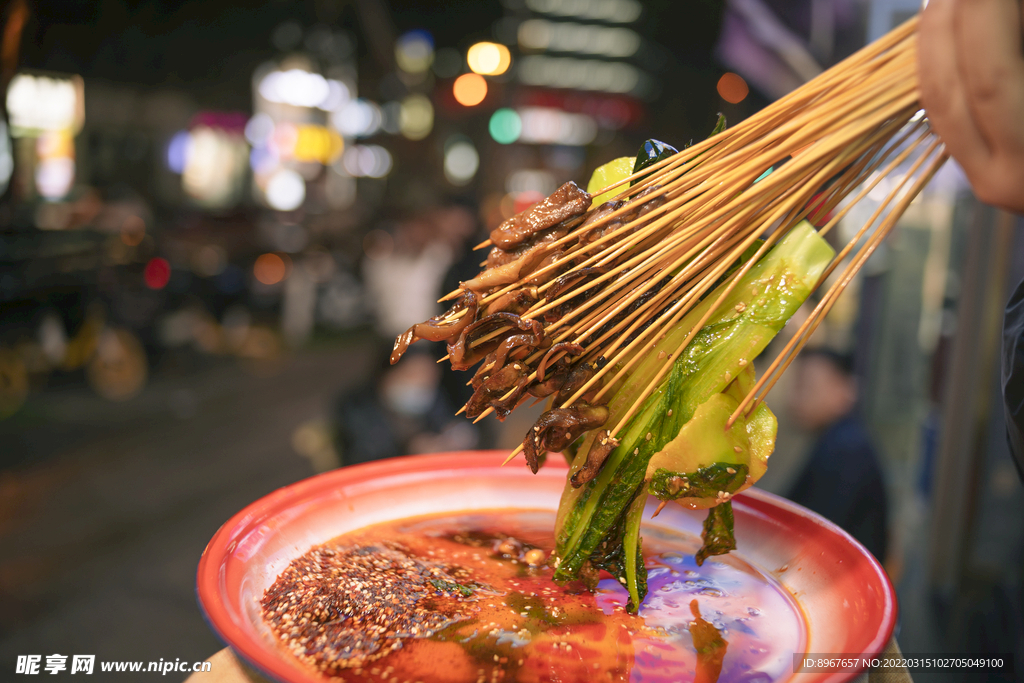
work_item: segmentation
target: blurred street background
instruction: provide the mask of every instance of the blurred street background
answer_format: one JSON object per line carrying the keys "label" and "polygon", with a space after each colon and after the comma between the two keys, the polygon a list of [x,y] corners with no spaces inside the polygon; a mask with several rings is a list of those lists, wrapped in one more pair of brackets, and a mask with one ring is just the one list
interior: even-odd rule
{"label": "blurred street background", "polygon": [[[915,14],[920,3],[912,0],[378,0],[6,0],[0,6],[0,586],[0,679],[8,680],[18,653],[96,653],[100,659],[205,659],[222,646],[203,621],[194,599],[195,566],[208,539],[234,512],[276,488],[339,466],[403,454],[516,445],[540,410],[475,425],[453,415],[467,398],[464,381],[434,362],[442,352],[421,343],[394,369],[386,362],[395,334],[441,311],[436,299],[476,273],[483,255],[471,251],[497,224],[573,179],[584,187],[594,168],[655,138],[679,147],[708,136],[721,112],[734,125]],[[1005,300],[1024,275],[1024,230],[1019,218],[983,206],[950,162],[924,191],[816,333],[815,354],[789,372],[769,400],[780,421],[778,447],[761,487],[815,507],[807,490],[834,491],[836,501],[869,490],[869,504],[839,520],[882,560],[901,597],[899,641],[905,653],[1013,654],[1024,670],[1024,488],[1007,450],[998,381],[1000,327]],[[834,231],[845,242],[861,226],[896,180],[886,178]],[[860,469],[832,467],[850,433],[858,434]],[[919,681],[1001,680],[979,671],[919,676]]]}

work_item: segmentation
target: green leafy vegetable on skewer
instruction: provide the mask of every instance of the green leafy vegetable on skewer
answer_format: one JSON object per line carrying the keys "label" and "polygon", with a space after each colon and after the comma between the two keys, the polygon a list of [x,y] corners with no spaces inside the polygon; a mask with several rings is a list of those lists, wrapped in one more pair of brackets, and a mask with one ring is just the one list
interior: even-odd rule
{"label": "green leafy vegetable on skewer", "polygon": [[[578,489],[567,483],[555,526],[559,562],[555,578],[568,580],[604,569],[620,580],[630,592],[630,605],[634,610],[647,592],[639,540],[624,547],[621,554],[607,549],[607,539],[639,539],[640,502],[651,494],[664,500],[676,499],[691,507],[728,507],[731,496],[761,475],[774,441],[775,419],[764,405],[726,430],[725,423],[753,381],[752,362],[810,293],[835,251],[805,222],[798,225],[743,276],[675,361],[669,373],[628,423],[597,477]],[[659,351],[674,352],[729,284],[723,282],[660,339],[631,372],[629,381],[615,390],[608,404],[610,424],[616,424],[662,367]],[[706,526],[701,558],[731,549],[731,510],[714,512],[711,525]],[[570,474],[584,463],[595,438],[583,442],[574,459]],[[740,481],[740,465],[748,470]],[[694,487],[693,495],[687,494],[686,485]]]}
{"label": "green leafy vegetable on skewer", "polygon": [[[735,548],[731,499],[765,473],[778,429],[774,414],[762,403],[740,412],[756,384],[753,361],[813,290],[835,252],[806,220],[794,225],[768,250],[755,233],[720,231],[715,239],[682,248],[688,232],[663,233],[665,206],[675,195],[655,184],[631,195],[621,182],[634,175],[633,184],[663,172],[652,168],[680,152],[663,142],[648,139],[635,156],[612,160],[596,170],[585,192],[569,182],[534,207],[505,221],[491,233],[491,249],[481,276],[463,283],[460,298],[448,313],[413,327],[396,341],[396,355],[417,339],[447,340],[452,366],[463,370],[479,363],[471,383],[475,392],[465,409],[470,418],[494,411],[501,419],[530,395],[548,399],[550,408],[534,424],[523,443],[527,463],[536,472],[548,451],[561,452],[571,466],[556,518],[554,578],[596,584],[602,571],[610,573],[629,591],[628,611],[637,611],[647,591],[640,525],[649,499],[707,512],[697,563]],[[678,179],[701,165],[704,152],[688,157],[694,165],[665,172]],[[665,253],[686,254],[657,262],[658,240],[671,241]],[[675,305],[685,305],[680,318],[669,325]],[[617,332],[627,336],[613,344],[599,345]],[[726,120],[721,115],[712,135],[723,132]],[[679,282],[690,282],[696,289],[679,289]],[[618,292],[603,304],[602,292]],[[528,276],[551,271],[545,278]]]}

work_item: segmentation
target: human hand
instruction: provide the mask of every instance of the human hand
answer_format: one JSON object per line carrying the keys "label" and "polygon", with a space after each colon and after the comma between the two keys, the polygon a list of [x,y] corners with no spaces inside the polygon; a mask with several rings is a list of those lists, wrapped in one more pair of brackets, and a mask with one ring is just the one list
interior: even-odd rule
{"label": "human hand", "polygon": [[931,0],[920,20],[918,63],[921,99],[934,130],[945,144],[947,150],[962,166],[978,198],[987,204],[1024,214],[1024,51],[1022,47],[1022,4],[1017,0]]}

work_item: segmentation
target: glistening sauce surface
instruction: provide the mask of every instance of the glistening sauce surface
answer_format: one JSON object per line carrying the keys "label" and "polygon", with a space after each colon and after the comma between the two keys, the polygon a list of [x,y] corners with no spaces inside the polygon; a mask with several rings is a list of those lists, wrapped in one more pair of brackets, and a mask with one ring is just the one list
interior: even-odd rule
{"label": "glistening sauce surface", "polygon": [[807,638],[800,609],[783,588],[735,555],[708,560],[699,568],[692,559],[700,540],[662,527],[644,526],[644,541],[649,593],[637,616],[625,613],[626,593],[611,577],[601,580],[595,594],[578,585],[560,586],[551,580],[552,569],[541,561],[553,551],[554,513],[498,510],[454,515],[422,516],[368,527],[339,537],[296,559],[263,596],[264,618],[289,650],[309,665],[345,681],[452,683],[644,681],[653,683],[695,680],[698,656],[689,630],[695,619],[690,606],[695,599],[703,619],[714,625],[727,643],[719,681],[757,683],[786,680],[792,673],[792,653],[802,651]]}

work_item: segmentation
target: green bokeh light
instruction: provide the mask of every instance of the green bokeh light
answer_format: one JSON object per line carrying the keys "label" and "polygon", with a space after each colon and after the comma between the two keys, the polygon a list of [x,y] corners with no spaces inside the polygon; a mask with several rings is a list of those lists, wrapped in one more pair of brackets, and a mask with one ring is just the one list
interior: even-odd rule
{"label": "green bokeh light", "polygon": [[522,122],[520,117],[516,111],[508,108],[502,108],[495,111],[491,117],[489,123],[489,130],[490,134],[495,141],[501,144],[510,144],[518,140],[522,131]]}

